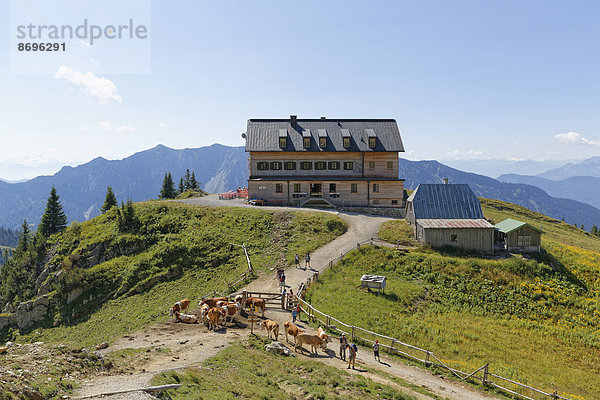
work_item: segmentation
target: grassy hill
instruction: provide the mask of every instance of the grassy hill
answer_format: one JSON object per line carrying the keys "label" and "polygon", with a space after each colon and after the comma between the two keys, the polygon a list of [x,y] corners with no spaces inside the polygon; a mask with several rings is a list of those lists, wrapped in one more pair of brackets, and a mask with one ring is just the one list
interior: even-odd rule
{"label": "grassy hill", "polygon": [[[484,259],[455,252],[448,253],[419,247],[404,254],[385,248],[364,247],[351,253],[331,271],[322,275],[320,282],[311,288],[306,297],[313,306],[346,322],[398,338],[404,341],[430,350],[450,365],[470,371],[488,362],[492,372],[543,388],[576,398],[600,399],[600,332],[600,239],[572,226],[509,203],[483,199],[485,217],[496,222],[507,217],[522,220],[543,228],[542,254],[534,257],[500,257]],[[382,274],[388,278],[385,295],[379,296],[360,289],[360,276],[364,273]],[[407,240],[407,231],[404,220],[382,226],[381,235],[390,240]]]}
{"label": "grassy hill", "polygon": [[118,231],[117,207],[88,222],[72,225],[61,234],[53,236],[49,239],[46,263],[37,269],[45,271],[35,287],[39,295],[47,292],[56,305],[51,306],[46,321],[23,332],[5,330],[0,339],[11,337],[23,341],[37,341],[71,343],[88,346],[137,330],[146,325],[167,318],[166,309],[176,301],[185,298],[195,300],[215,290],[227,290],[227,284],[246,270],[247,265],[243,250],[228,243],[243,243],[247,245],[254,268],[259,271],[274,266],[293,263],[293,254],[314,250],[346,231],[346,224],[335,215],[307,212],[268,211],[250,209],[195,207],[172,202],[148,202],[134,205],[138,227],[134,233]]}

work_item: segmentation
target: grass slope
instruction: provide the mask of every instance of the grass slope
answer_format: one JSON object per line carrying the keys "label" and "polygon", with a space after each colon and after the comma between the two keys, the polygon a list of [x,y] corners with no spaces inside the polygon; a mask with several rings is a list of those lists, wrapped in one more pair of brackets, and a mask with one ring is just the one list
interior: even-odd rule
{"label": "grass slope", "polygon": [[[315,307],[346,322],[398,338],[406,342],[431,350],[450,365],[469,372],[489,361],[492,372],[543,388],[576,398],[600,399],[600,333],[598,329],[600,322],[600,240],[567,224],[510,204],[493,200],[483,200],[485,216],[497,223],[505,218],[524,220],[544,229],[542,254],[533,258],[516,257],[487,259],[421,248],[402,254],[389,249],[365,247],[351,253],[331,271],[322,275],[319,283],[312,287],[307,296]],[[365,273],[382,274],[388,277],[385,295],[379,296],[360,289],[360,276]],[[405,234],[405,227],[396,229],[400,237]],[[394,224],[406,224],[403,220]]]}
{"label": "grass slope", "polygon": [[270,342],[263,338],[255,337],[244,343],[239,343],[229,346],[197,368],[188,369],[182,372],[169,371],[161,374],[154,378],[152,383],[158,385],[179,383],[183,385],[178,389],[169,391],[161,396],[165,399],[292,399],[298,398],[313,399],[346,399],[350,398],[373,399],[390,399],[407,400],[415,398],[394,389],[357,375],[352,375],[319,362],[292,357],[277,356],[263,351],[265,344]]}
{"label": "grass slope", "polygon": [[[245,243],[248,247],[253,266],[257,270],[292,263],[293,255],[316,249],[345,231],[347,225],[336,216],[323,213],[266,211],[249,209],[196,207],[170,202],[148,202],[134,205],[141,229],[135,234],[119,233],[116,227],[116,209],[85,223],[70,226],[63,234],[53,237],[54,255],[48,264],[59,266],[61,273],[50,294],[60,305],[43,325],[30,332],[6,332],[5,337],[18,337],[20,341],[39,341],[73,343],[93,345],[139,329],[148,324],[165,319],[167,308],[181,298],[196,299],[214,290],[227,290],[227,283],[244,272],[247,266],[243,250],[228,243]],[[75,301],[67,302],[69,296],[73,299],[77,293],[82,293]]]}

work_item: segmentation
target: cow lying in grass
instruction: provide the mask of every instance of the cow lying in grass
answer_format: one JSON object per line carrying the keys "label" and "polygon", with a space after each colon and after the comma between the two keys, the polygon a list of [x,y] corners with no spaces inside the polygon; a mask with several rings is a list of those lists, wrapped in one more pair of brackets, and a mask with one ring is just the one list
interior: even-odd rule
{"label": "cow lying in grass", "polygon": [[177,311],[176,310],[175,315],[176,321],[184,323],[193,324],[197,323],[198,321],[196,316],[195,315],[183,314]]}
{"label": "cow lying in grass", "polygon": [[312,335],[304,333],[299,333],[296,338],[297,342],[295,347],[295,351],[297,351],[298,347],[301,349],[301,353],[304,350],[302,346],[303,344],[307,344],[311,346],[311,352],[317,353],[317,346],[320,346],[325,353],[324,341],[320,337],[316,335]]}
{"label": "cow lying in grass", "polygon": [[262,312],[262,317],[264,317],[264,314],[266,305],[265,300],[261,298],[250,297],[246,300],[245,307],[248,308],[251,306],[253,306],[257,308],[260,308]]}
{"label": "cow lying in grass", "polygon": [[173,307],[171,307],[169,312],[171,316],[175,315],[176,312],[180,312],[180,313],[188,310],[190,304],[190,300],[186,299],[184,299],[175,303]]}
{"label": "cow lying in grass", "polygon": [[325,333],[324,329],[321,327],[319,327],[317,332],[317,336],[319,336],[323,341],[323,348],[326,349],[327,347],[327,343],[331,341],[330,337],[329,335]]}
{"label": "cow lying in grass", "polygon": [[266,320],[260,323],[262,328],[267,330],[269,340],[271,337],[271,333],[273,333],[274,338],[277,342],[278,338],[279,330],[279,325],[277,322],[267,319]]}
{"label": "cow lying in grass", "polygon": [[293,336],[295,344],[297,340],[297,336],[299,333],[303,333],[305,332],[292,323],[288,321],[284,323],[284,329],[286,337],[286,341],[290,341],[288,339],[288,334],[292,336]]}

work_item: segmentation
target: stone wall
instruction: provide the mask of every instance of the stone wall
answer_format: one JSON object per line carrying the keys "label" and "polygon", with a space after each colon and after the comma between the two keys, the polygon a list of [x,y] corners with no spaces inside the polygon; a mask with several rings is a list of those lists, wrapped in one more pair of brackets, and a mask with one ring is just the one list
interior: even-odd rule
{"label": "stone wall", "polygon": [[337,210],[367,214],[380,215],[388,217],[395,218],[403,219],[405,216],[405,209],[401,208],[374,207],[373,207],[338,207]]}

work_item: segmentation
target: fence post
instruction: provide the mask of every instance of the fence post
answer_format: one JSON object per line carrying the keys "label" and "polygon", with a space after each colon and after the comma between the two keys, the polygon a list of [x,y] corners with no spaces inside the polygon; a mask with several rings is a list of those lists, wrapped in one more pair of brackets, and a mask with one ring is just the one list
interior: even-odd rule
{"label": "fence post", "polygon": [[557,400],[559,398],[558,395],[557,391],[554,391],[554,393],[552,393],[552,399]]}
{"label": "fence post", "polygon": [[428,367],[431,365],[430,358],[429,360],[430,356],[430,352],[428,350],[426,353],[425,366]]}
{"label": "fence post", "polygon": [[391,355],[392,352],[393,347],[394,349],[395,340],[396,339],[392,338],[391,344],[388,351]]}
{"label": "fence post", "polygon": [[483,375],[482,383],[487,386],[488,381],[488,377],[489,371],[488,366],[489,368],[489,363],[488,363],[484,366]]}
{"label": "fence post", "polygon": [[353,343],[355,340],[355,326],[352,326],[351,333],[351,339]]}
{"label": "fence post", "polygon": [[327,314],[326,324],[327,322],[327,327],[330,328],[331,324],[330,325],[331,319],[332,318],[328,315]]}
{"label": "fence post", "polygon": [[246,303],[248,296],[247,291],[245,288],[242,292],[242,305],[244,306]]}
{"label": "fence post", "polygon": [[287,307],[286,302],[286,296],[287,296],[286,294],[282,294],[281,297],[281,308],[284,310],[286,310]]}

